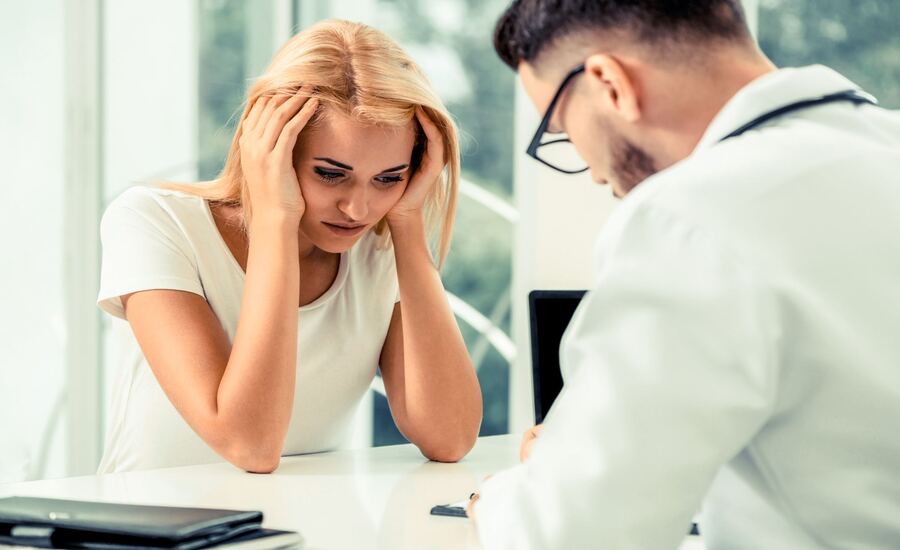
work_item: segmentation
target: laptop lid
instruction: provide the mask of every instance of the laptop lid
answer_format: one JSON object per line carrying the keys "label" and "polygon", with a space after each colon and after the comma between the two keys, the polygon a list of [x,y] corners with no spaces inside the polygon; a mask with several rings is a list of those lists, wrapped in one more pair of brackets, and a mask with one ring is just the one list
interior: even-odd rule
{"label": "laptop lid", "polygon": [[559,354],[561,341],[570,321],[586,291],[580,290],[534,290],[529,295],[532,359],[532,373],[534,393],[535,421],[541,424],[563,386],[560,368]]}
{"label": "laptop lid", "polygon": [[16,526],[46,527],[77,536],[88,541],[92,536],[101,539],[107,539],[104,535],[112,535],[127,539],[154,539],[161,546],[196,537],[213,535],[230,536],[246,530],[259,528],[263,520],[262,512],[123,504],[29,497],[0,498],[0,535],[8,535]]}

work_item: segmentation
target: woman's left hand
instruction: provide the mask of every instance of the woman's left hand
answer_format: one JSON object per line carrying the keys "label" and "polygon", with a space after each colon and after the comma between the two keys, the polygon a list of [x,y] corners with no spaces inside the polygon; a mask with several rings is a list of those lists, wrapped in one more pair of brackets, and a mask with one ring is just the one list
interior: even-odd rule
{"label": "woman's left hand", "polygon": [[426,136],[427,142],[419,167],[413,175],[402,197],[387,215],[389,225],[414,220],[421,221],[423,208],[427,197],[432,188],[436,183],[446,164],[444,156],[444,142],[441,134],[437,127],[427,115],[422,108],[418,107],[416,111],[416,117]]}

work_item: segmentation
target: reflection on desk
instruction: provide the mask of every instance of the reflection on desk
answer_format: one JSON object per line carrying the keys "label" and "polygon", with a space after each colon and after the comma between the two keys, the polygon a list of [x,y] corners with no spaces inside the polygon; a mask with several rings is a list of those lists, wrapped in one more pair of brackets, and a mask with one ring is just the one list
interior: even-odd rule
{"label": "reflection on desk", "polygon": [[[307,542],[306,548],[464,549],[480,547],[473,523],[466,519],[432,516],[428,512],[436,504],[458,501],[475,489],[484,477],[517,463],[519,435],[481,437],[472,452],[459,464],[428,463],[413,445],[403,445],[283,458],[279,469],[271,475],[247,474],[225,463],[12,484],[0,485],[0,496],[22,495],[129,503],[259,510],[265,513],[265,527],[299,531]],[[692,537],[681,550],[703,550],[702,542]]]}

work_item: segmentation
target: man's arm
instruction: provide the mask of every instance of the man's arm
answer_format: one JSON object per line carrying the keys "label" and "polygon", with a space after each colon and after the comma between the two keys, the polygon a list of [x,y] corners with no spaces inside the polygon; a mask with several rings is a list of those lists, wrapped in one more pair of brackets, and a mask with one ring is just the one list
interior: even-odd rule
{"label": "man's arm", "polygon": [[495,475],[485,483],[474,509],[484,548],[675,548],[683,538],[717,470],[747,444],[772,412],[776,374],[771,346],[778,332],[770,294],[729,250],[710,235],[657,212],[634,215],[604,249],[596,288],[585,297],[563,342],[561,357],[565,384],[526,463]]}

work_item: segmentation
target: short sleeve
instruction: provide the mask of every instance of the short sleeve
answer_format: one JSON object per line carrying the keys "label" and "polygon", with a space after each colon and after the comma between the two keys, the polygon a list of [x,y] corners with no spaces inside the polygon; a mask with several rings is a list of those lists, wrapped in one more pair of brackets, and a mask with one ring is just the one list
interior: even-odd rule
{"label": "short sleeve", "polygon": [[152,191],[140,188],[133,188],[124,193],[110,204],[103,216],[100,227],[102,250],[101,276],[98,306],[104,311],[118,318],[125,319],[121,296],[144,290],[158,289],[181,290],[204,296],[195,257],[185,235],[169,210],[152,195]]}

